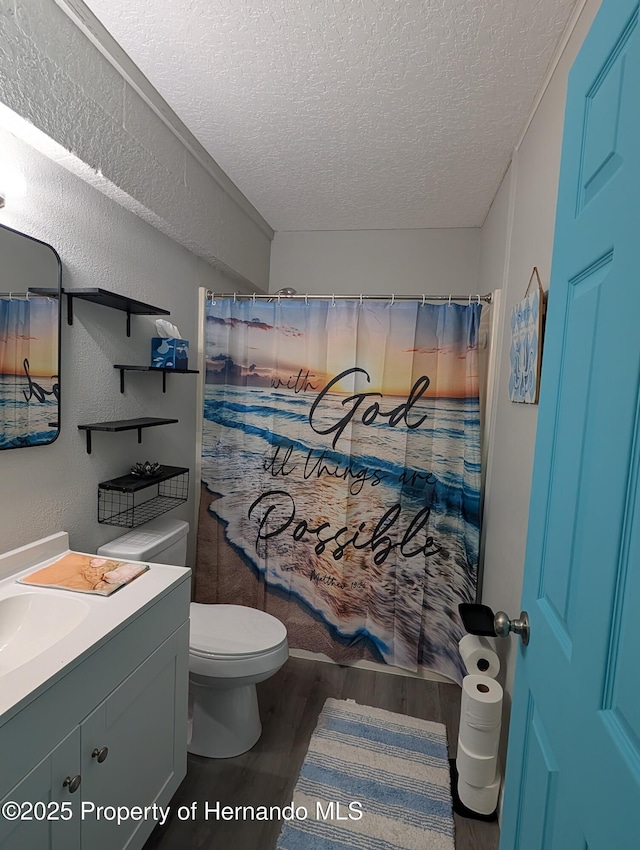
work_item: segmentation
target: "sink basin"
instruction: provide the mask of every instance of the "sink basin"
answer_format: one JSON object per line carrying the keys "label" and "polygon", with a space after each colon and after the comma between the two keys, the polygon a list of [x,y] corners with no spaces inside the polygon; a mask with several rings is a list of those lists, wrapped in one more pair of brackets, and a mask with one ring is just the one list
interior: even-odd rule
{"label": "sink basin", "polygon": [[0,675],[15,669],[41,653],[73,631],[88,615],[90,607],[83,599],[46,593],[29,592],[10,596],[0,599]]}

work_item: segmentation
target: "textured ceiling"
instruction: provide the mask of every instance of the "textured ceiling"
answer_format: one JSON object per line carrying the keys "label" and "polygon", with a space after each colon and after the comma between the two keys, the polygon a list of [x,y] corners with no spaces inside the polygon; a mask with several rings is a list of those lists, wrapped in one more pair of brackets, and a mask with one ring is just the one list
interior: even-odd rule
{"label": "textured ceiling", "polygon": [[575,0],[312,0],[84,0],[201,143],[275,230],[453,227],[479,226],[485,217]]}

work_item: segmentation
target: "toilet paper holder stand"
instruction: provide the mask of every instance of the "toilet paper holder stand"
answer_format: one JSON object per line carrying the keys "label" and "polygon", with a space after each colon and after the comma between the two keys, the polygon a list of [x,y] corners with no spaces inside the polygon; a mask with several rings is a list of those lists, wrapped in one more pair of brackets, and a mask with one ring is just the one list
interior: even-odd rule
{"label": "toilet paper holder stand", "polygon": [[479,603],[460,603],[458,607],[461,618],[467,632],[474,635],[506,638],[512,632],[519,635],[524,645],[528,645],[530,636],[530,626],[527,611],[522,611],[518,619],[510,619],[506,613],[502,611],[494,613],[490,607]]}

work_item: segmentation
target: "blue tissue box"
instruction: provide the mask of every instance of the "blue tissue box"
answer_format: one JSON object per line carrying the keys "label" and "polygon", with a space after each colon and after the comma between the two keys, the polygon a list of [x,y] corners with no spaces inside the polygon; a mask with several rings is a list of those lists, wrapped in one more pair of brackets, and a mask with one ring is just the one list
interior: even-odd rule
{"label": "blue tissue box", "polygon": [[189,341],[176,338],[170,338],[152,337],[151,342],[151,366],[157,368],[184,370],[188,370],[188,363]]}

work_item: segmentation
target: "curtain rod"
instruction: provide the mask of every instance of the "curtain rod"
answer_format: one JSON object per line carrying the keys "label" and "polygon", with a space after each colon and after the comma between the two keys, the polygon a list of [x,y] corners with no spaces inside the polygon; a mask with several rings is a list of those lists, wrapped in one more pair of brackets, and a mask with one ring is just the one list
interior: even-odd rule
{"label": "curtain rod", "polygon": [[10,300],[25,300],[29,301],[32,298],[48,297],[50,301],[53,300],[52,293],[40,292],[29,290],[23,292],[18,290],[13,290],[15,291],[0,292],[0,298],[6,298]]}
{"label": "curtain rod", "polygon": [[207,289],[207,300],[222,299],[227,299],[231,298],[235,301],[241,299],[277,301],[302,300],[306,303],[310,300],[330,300],[334,302],[338,300],[383,300],[388,301],[392,304],[396,301],[421,301],[424,305],[425,301],[465,301],[469,303],[492,303],[492,294],[478,295],[404,295],[328,294],[303,294],[278,292],[269,294],[245,293],[216,293]]}

